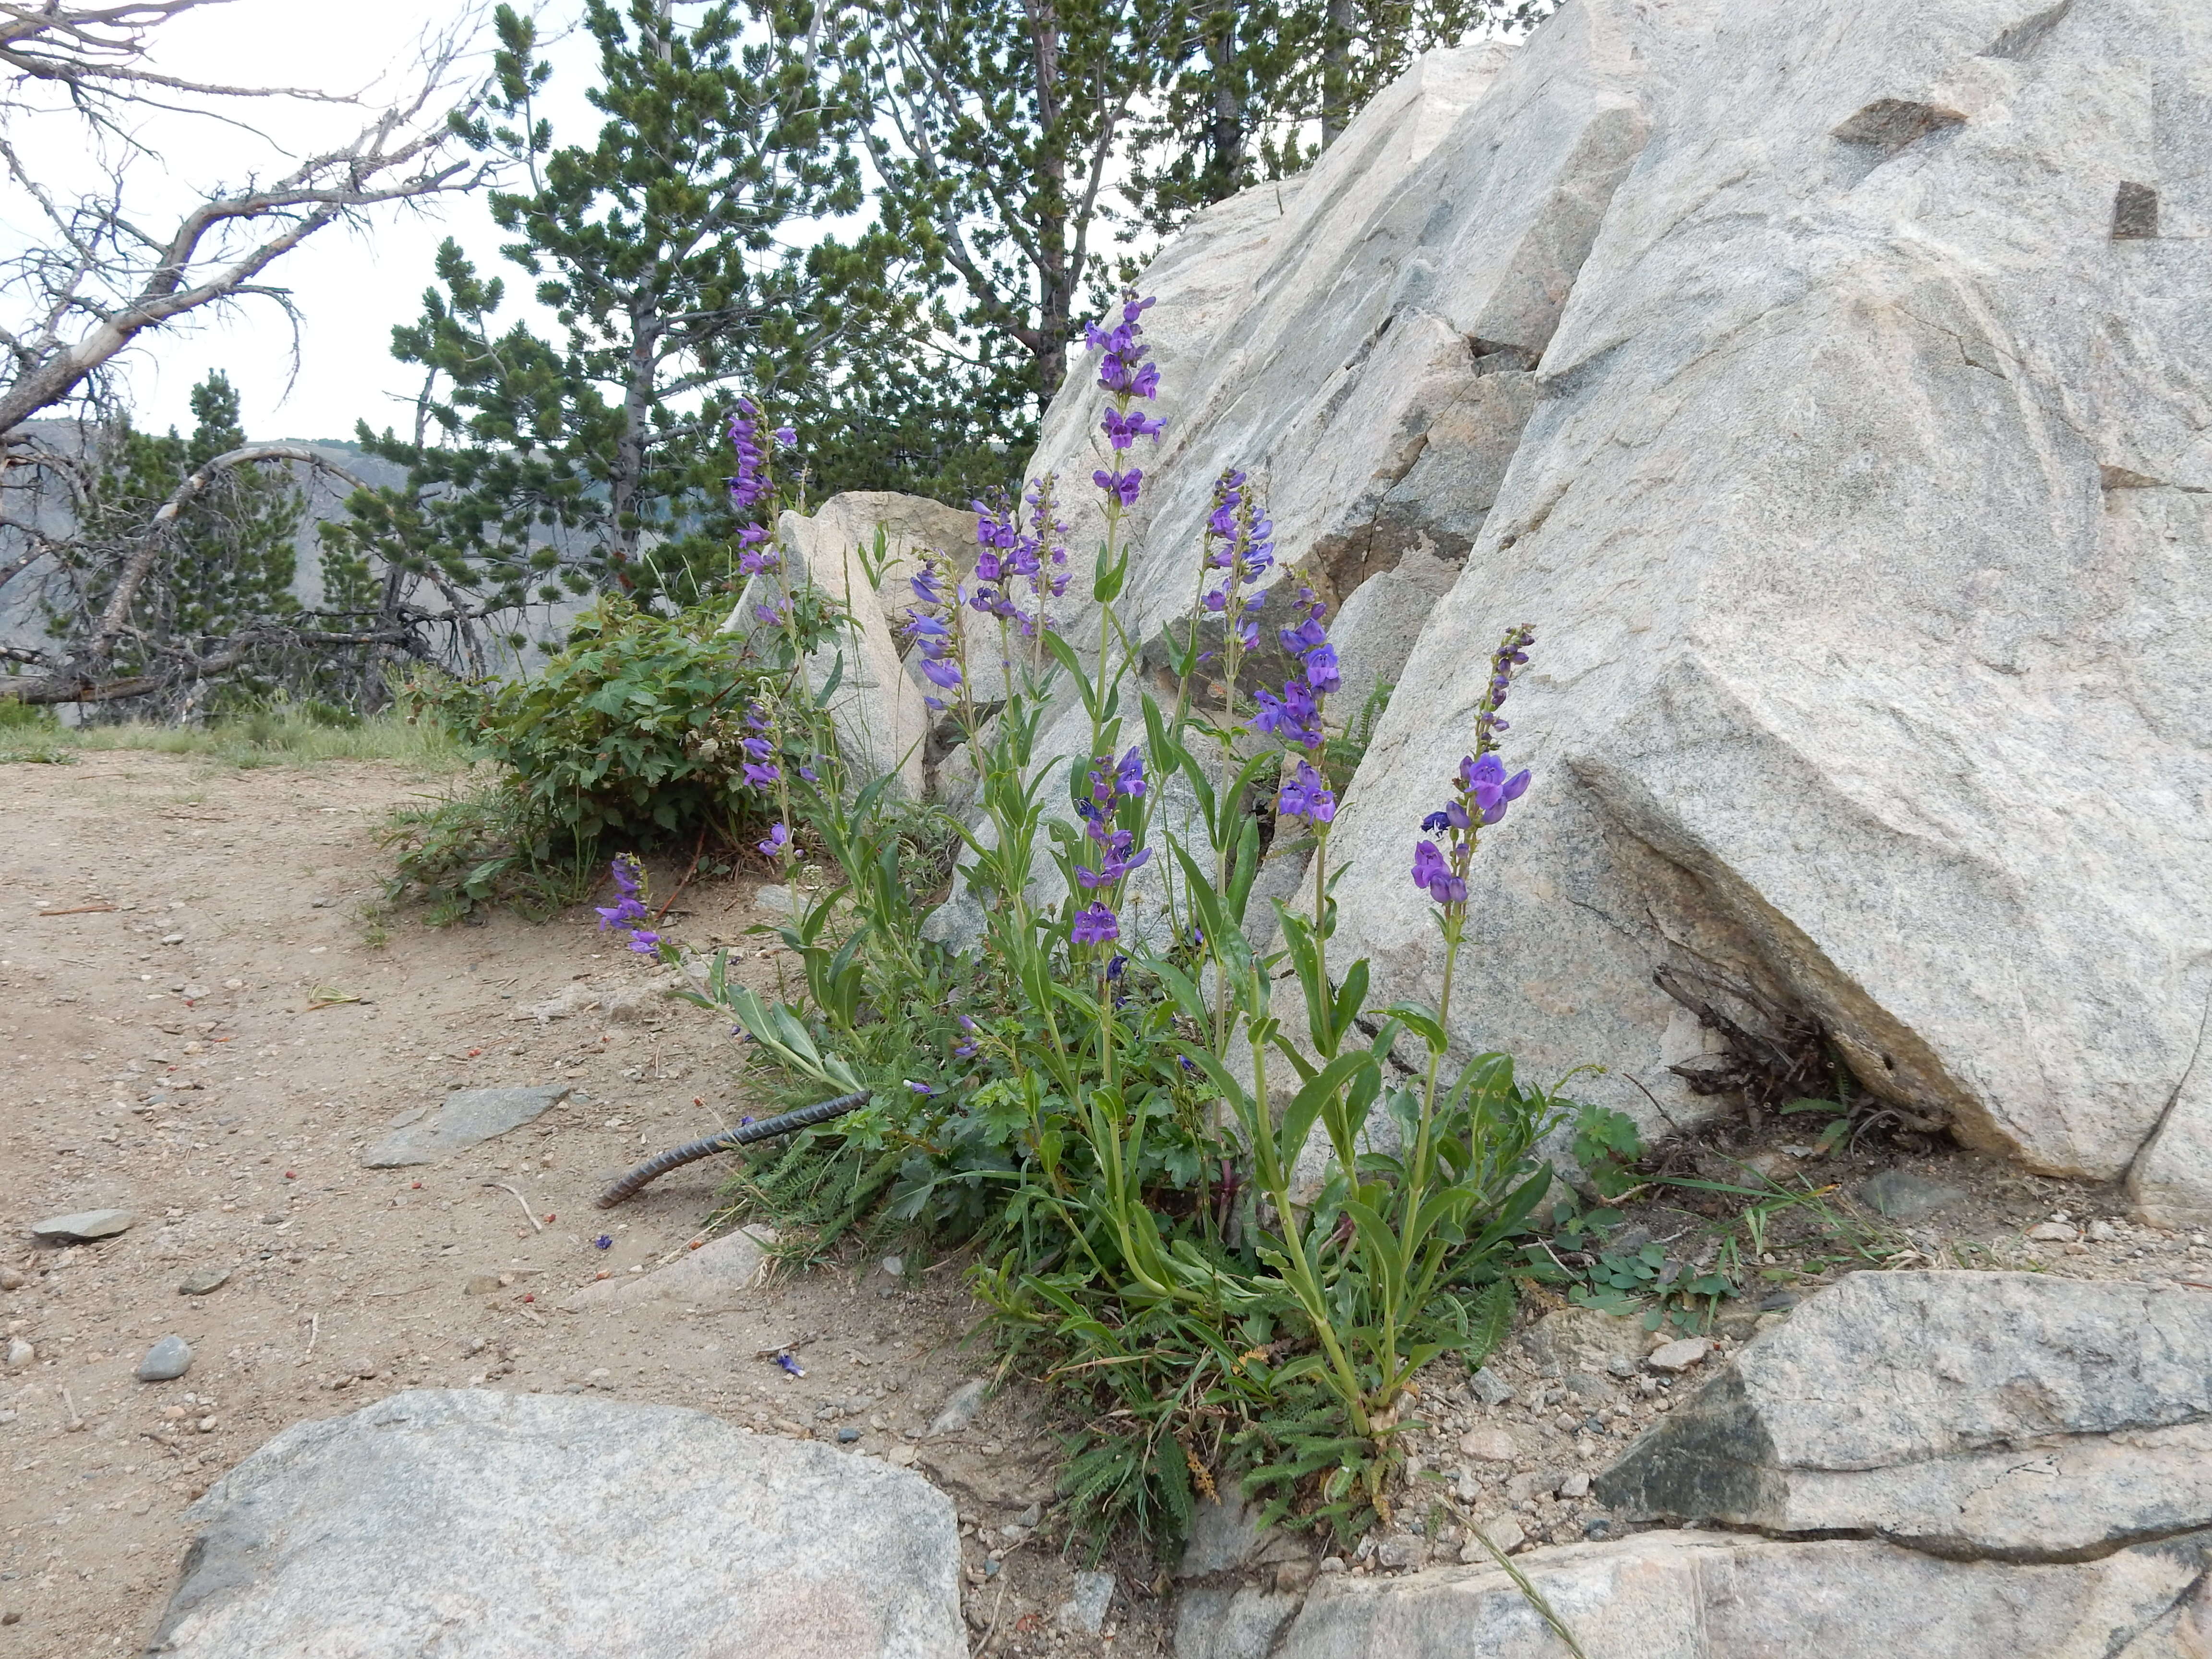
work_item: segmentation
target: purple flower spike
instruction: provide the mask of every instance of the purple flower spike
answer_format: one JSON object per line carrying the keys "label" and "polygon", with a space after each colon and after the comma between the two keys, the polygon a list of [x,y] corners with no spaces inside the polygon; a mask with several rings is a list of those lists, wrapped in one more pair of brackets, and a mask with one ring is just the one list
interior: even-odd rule
{"label": "purple flower spike", "polygon": [[1095,945],[1112,942],[1119,938],[1118,922],[1115,914],[1101,902],[1078,912],[1075,915],[1071,937],[1073,943],[1079,945]]}
{"label": "purple flower spike", "polygon": [[773,860],[781,860],[791,848],[791,836],[787,824],[779,821],[771,829],[767,837],[757,844],[757,849],[766,857]]}
{"label": "purple flower spike", "polygon": [[1126,507],[1134,505],[1139,493],[1143,475],[1139,470],[1133,468],[1125,472],[1110,472],[1103,469],[1094,471],[1093,482],[1098,488]]}

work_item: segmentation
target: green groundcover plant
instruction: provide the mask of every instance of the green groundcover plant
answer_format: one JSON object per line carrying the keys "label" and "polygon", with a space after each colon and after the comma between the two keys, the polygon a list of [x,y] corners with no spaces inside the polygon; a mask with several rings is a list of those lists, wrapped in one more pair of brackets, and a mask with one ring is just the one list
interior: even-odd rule
{"label": "green groundcover plant", "polygon": [[[1444,949],[1436,1004],[1370,1006],[1368,964],[1332,958],[1337,915],[1328,837],[1358,747],[1329,727],[1339,667],[1314,595],[1271,574],[1272,530],[1251,481],[1234,471],[1218,480],[1196,574],[1197,625],[1182,633],[1171,700],[1143,688],[1115,607],[1130,564],[1122,527],[1144,485],[1136,448],[1161,434],[1139,300],[1090,330],[1111,464],[1097,471],[1108,527],[1089,576],[1100,637],[1080,653],[1060,629],[1071,572],[1052,477],[983,507],[972,574],[925,562],[905,617],[933,709],[972,762],[973,810],[956,827],[981,942],[963,954],[925,941],[910,864],[916,814],[889,800],[889,782],[843,775],[811,670],[841,626],[762,528],[775,447],[750,404],[733,422],[749,672],[723,678],[739,763],[727,818],[750,797],[766,819],[757,849],[799,896],[784,937],[804,980],[776,1001],[738,986],[717,958],[697,999],[730,1012],[771,1088],[796,1099],[869,1088],[871,1105],[748,1165],[735,1183],[741,1205],[811,1226],[818,1249],[854,1227],[908,1229],[977,1252],[972,1281],[1008,1364],[1049,1383],[1075,1408],[1063,1485],[1076,1522],[1097,1540],[1130,1523],[1165,1546],[1185,1533],[1194,1498],[1231,1476],[1276,1519],[1351,1533],[1387,1511],[1424,1365],[1450,1353],[1476,1364],[1508,1330],[1526,1239],[1553,1178],[1538,1148],[1573,1109],[1518,1077],[1506,1055],[1449,1054],[1452,984],[1469,929],[1468,876],[1483,835],[1512,811],[1530,778],[1502,763],[1503,708],[1534,636],[1517,626],[1498,642],[1466,757],[1410,842],[1410,878],[1430,898]],[[630,872],[603,922],[673,960]],[[1273,626],[1294,671],[1283,685],[1239,691],[1263,626]],[[1301,897],[1251,905],[1262,860],[1305,859]],[[1090,733],[1072,763],[1039,755],[1047,718],[1079,708]]]}

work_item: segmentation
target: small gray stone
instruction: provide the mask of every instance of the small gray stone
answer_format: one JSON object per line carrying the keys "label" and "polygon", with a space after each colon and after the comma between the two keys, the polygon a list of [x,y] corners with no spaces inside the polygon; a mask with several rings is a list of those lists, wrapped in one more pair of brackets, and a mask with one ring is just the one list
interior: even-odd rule
{"label": "small gray stone", "polygon": [[200,1296],[210,1293],[226,1283],[233,1270],[228,1267],[209,1266],[195,1270],[186,1277],[179,1288],[180,1295]]}
{"label": "small gray stone", "polygon": [[1513,1389],[1499,1375],[1486,1365],[1476,1370],[1470,1377],[1469,1389],[1474,1396],[1483,1404],[1492,1406],[1503,1404],[1513,1397]]}
{"label": "small gray stone", "polygon": [[928,1426],[925,1437],[933,1437],[961,1432],[972,1425],[983,1403],[988,1389],[988,1379],[978,1378],[963,1384],[951,1395]]}
{"label": "small gray stone", "polygon": [[33,1236],[44,1242],[92,1241],[118,1235],[134,1224],[135,1217],[131,1212],[118,1209],[102,1209],[58,1215],[34,1223],[31,1229]]}
{"label": "small gray stone", "polygon": [[1862,1202],[1888,1219],[1906,1222],[1919,1220],[1955,1205],[1966,1196],[1961,1189],[1930,1181],[1894,1168],[1877,1173],[1860,1186],[1857,1195]]}
{"label": "small gray stone", "polygon": [[1078,1571],[1072,1576],[1070,1597],[1059,1607],[1054,1619],[1055,1627],[1065,1632],[1093,1636],[1100,1634],[1116,1585],[1113,1573],[1099,1571]]}
{"label": "small gray stone", "polygon": [[781,884],[767,884],[757,890],[752,901],[756,908],[778,915],[789,916],[792,911],[791,896],[787,887]]}
{"label": "small gray stone", "polygon": [[33,1344],[19,1337],[9,1338],[6,1351],[6,1364],[12,1369],[30,1364],[37,1356]]}
{"label": "small gray stone", "polygon": [[136,1376],[143,1382],[161,1382],[182,1377],[191,1365],[193,1357],[192,1349],[180,1336],[171,1334],[162,1338],[149,1348],[137,1367]]}
{"label": "small gray stone", "polygon": [[532,1121],[572,1092],[565,1085],[537,1087],[471,1089],[450,1092],[435,1115],[418,1112],[393,1125],[392,1133],[364,1155],[363,1164],[369,1168],[395,1168],[428,1164],[449,1153],[477,1145]]}
{"label": "small gray stone", "polygon": [[1426,1559],[1428,1547],[1426,1539],[1406,1534],[1394,1534],[1382,1540],[1376,1547],[1374,1558],[1378,1565],[1386,1569],[1398,1571],[1418,1567]]}
{"label": "small gray stone", "polygon": [[1702,1363],[1711,1351],[1712,1344],[1704,1338],[1686,1338],[1663,1345],[1647,1356],[1645,1363],[1652,1370],[1672,1374],[1683,1372]]}
{"label": "small gray stone", "polygon": [[1484,1523],[1479,1528],[1480,1538],[1470,1537],[1460,1552],[1462,1563],[1472,1565],[1489,1562],[1492,1559],[1491,1550],[1484,1547],[1486,1539],[1497,1554],[1510,1555],[1522,1548],[1526,1542],[1526,1533],[1516,1519],[1510,1516],[1499,1516]]}
{"label": "small gray stone", "polygon": [[1578,1500],[1589,1496],[1591,1486],[1591,1477],[1587,1472],[1578,1471],[1569,1474],[1559,1486],[1556,1494],[1562,1499]]}

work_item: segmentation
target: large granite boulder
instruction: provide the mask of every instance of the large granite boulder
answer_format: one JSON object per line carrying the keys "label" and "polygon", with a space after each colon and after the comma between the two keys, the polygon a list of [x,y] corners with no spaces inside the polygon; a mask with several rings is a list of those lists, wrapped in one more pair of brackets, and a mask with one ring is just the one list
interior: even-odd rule
{"label": "large granite boulder", "polygon": [[413,1659],[433,1652],[448,1659],[711,1659],[746,1653],[793,1659],[965,1659],[956,1516],[951,1501],[916,1475],[816,1443],[745,1434],[698,1411],[473,1391],[401,1393],[344,1418],[293,1425],[227,1474],[187,1514],[199,1530],[150,1652],[184,1659]]}
{"label": "large granite boulder", "polygon": [[[2188,1659],[2209,1630],[2201,1583],[2212,1540],[2200,1534],[2124,1550],[2089,1562],[2032,1565],[1952,1562],[1882,1542],[1850,1540],[1778,1542],[1712,1534],[1650,1532],[1611,1544],[1540,1549],[1514,1563],[1589,1655],[1656,1659],[1895,1659],[1902,1654],[1966,1659]],[[1284,1659],[1558,1659],[1568,1651],[1520,1587],[1495,1568],[1468,1566],[1408,1577],[1322,1580],[1272,1654]]]}
{"label": "large granite boulder", "polygon": [[[906,798],[920,799],[925,787],[925,750],[931,720],[919,678],[906,669],[899,632],[906,582],[926,550],[972,562],[976,516],[929,500],[888,492],[853,492],[830,497],[810,515],[787,510],[778,520],[775,539],[785,564],[781,573],[757,576],[746,584],[726,624],[726,631],[748,641],[761,630],[760,608],[809,585],[840,602],[850,620],[838,635],[809,657],[808,686],[817,694],[835,679],[828,709],[842,756],[860,781],[891,774]],[[885,562],[871,576],[879,531]]]}
{"label": "large granite boulder", "polygon": [[[1508,751],[1537,781],[1480,859],[1453,1020],[1462,1049],[1509,1048],[1536,1078],[1595,1064],[1575,1087],[1658,1128],[1703,1109],[1675,1065],[1703,1066],[1712,1036],[1653,981],[1658,968],[1744,1024],[1778,1009],[1820,1023],[1867,1089],[2040,1170],[2133,1182],[2154,1219],[2212,1219],[2212,1065],[2195,1064],[2212,999],[2212,11],[2196,0],[1573,0],[1509,58],[1491,46],[1433,54],[1372,106],[1304,179],[1257,187],[1200,216],[1146,276],[1170,436],[1150,452],[1128,620],[1148,638],[1186,611],[1211,480],[1231,465],[1265,482],[1288,571],[1338,605],[1363,678],[1399,686],[1336,826],[1342,959],[1370,958],[1376,1001],[1436,997],[1443,946],[1407,872],[1417,825],[1468,749],[1488,647],[1510,623],[1538,629]],[[1054,404],[1031,471],[1088,477],[1098,396],[1079,371]],[[1073,512],[1080,561],[1097,522]]]}
{"label": "large granite boulder", "polygon": [[1595,1484],[1598,1498],[1638,1518],[1712,1520],[1772,1533],[1867,1533],[1947,1554],[2024,1560],[2073,1559],[2140,1540],[2212,1527],[2212,1292],[2129,1282],[2075,1280],[2027,1273],[1858,1273],[1801,1304],[1787,1322],[1755,1338],[1720,1376],[1642,1436]]}

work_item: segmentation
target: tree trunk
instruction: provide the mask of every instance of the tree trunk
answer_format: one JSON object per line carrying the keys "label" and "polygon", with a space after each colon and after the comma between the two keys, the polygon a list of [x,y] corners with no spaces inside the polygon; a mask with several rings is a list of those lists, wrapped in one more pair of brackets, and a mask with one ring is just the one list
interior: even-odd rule
{"label": "tree trunk", "polygon": [[634,298],[629,309],[632,337],[624,390],[622,432],[617,442],[610,483],[611,532],[609,541],[609,558],[626,589],[631,582],[623,571],[635,556],[642,528],[634,519],[643,481],[646,445],[656,374],[658,337],[661,328],[655,299],[648,289]]}
{"label": "tree trunk", "polygon": [[1048,404],[1065,377],[1069,325],[1077,274],[1068,269],[1066,167],[1061,131],[1058,20],[1051,0],[1025,0],[1036,75],[1042,184],[1037,198],[1038,288],[1040,349],[1036,352],[1041,406]]}
{"label": "tree trunk", "polygon": [[1209,198],[1218,199],[1234,191],[1243,163],[1243,95],[1236,78],[1237,15],[1232,5],[1225,5],[1209,18],[1206,46],[1212,73],[1213,92],[1208,135]]}
{"label": "tree trunk", "polygon": [[1351,57],[1352,37],[1356,15],[1354,0],[1328,0],[1323,49],[1322,99],[1321,122],[1322,148],[1328,149],[1348,124],[1352,114]]}

